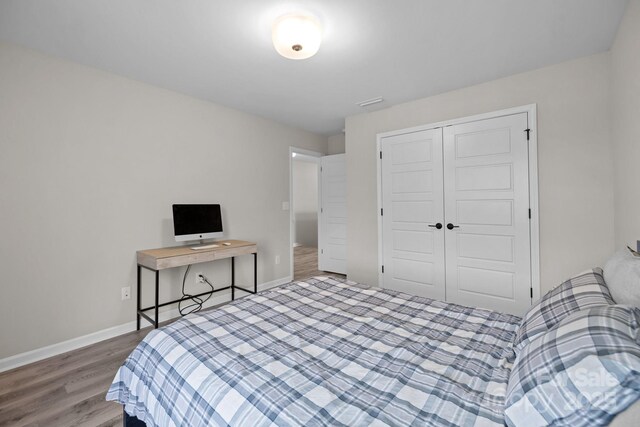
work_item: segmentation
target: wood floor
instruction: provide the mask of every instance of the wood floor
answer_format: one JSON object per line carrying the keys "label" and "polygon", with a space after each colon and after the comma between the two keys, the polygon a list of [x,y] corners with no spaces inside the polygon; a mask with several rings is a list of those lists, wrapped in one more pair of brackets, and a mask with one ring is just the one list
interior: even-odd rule
{"label": "wood floor", "polygon": [[[105,401],[105,394],[119,367],[127,356],[152,328],[147,328],[140,331],[130,333],[0,374],[0,426],[40,426],[45,427],[66,426],[78,426],[105,427],[122,425],[122,408],[118,404]],[[294,251],[294,279],[298,280],[317,275],[330,275],[336,277],[345,277],[342,275],[317,271],[317,248],[297,247]]]}
{"label": "wood floor", "polygon": [[105,400],[105,394],[118,368],[133,349],[152,328],[147,328],[140,331],[130,333],[0,374],[0,426],[122,426],[122,410],[120,405]]}
{"label": "wood floor", "polygon": [[309,277],[320,275],[336,277],[341,278],[345,278],[345,276],[340,274],[321,271],[318,270],[318,249],[314,247],[299,246],[294,248],[294,280],[302,280]]}

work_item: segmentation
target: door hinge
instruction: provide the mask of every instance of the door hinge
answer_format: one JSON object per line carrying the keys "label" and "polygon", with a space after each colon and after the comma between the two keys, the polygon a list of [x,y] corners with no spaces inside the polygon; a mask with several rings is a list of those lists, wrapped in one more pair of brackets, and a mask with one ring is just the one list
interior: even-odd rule
{"label": "door hinge", "polygon": [[381,150],[379,154],[381,160],[383,158],[382,155],[383,157],[382,152]]}
{"label": "door hinge", "polygon": [[525,131],[527,135],[527,141],[531,140],[530,139],[530,134],[531,130],[529,129],[525,129]]}
{"label": "door hinge", "polygon": [[383,208],[380,209],[381,215],[382,217],[383,215]]}
{"label": "door hinge", "polygon": [[384,266],[383,264],[381,268],[382,272],[383,274],[384,272]]}
{"label": "door hinge", "polygon": [[321,206],[320,211],[322,213],[323,213],[323,209]]}
{"label": "door hinge", "polygon": [[530,208],[528,210],[528,218],[531,219],[532,217],[532,212]]}
{"label": "door hinge", "polygon": [[322,250],[321,248],[321,254],[325,253],[324,252],[323,248]]}
{"label": "door hinge", "polygon": [[320,168],[320,172],[323,172],[323,168],[322,165]]}
{"label": "door hinge", "polygon": [[533,297],[533,288],[530,288],[530,295],[532,299]]}

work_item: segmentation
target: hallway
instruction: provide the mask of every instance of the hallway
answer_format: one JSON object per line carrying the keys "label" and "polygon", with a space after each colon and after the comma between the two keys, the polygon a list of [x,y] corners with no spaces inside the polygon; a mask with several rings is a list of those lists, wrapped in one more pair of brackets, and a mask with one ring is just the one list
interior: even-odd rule
{"label": "hallway", "polygon": [[318,268],[318,249],[314,247],[299,246],[294,248],[294,276],[293,280],[301,280],[318,275],[335,277],[344,279],[346,276],[341,274],[319,271]]}

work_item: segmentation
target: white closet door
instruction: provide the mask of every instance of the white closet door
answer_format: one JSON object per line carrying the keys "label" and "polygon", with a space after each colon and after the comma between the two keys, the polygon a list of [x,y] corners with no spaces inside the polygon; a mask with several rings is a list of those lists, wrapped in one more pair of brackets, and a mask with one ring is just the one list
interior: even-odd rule
{"label": "white closet door", "polygon": [[444,228],[434,228],[437,223],[443,224],[443,204],[442,129],[424,131],[388,137],[381,139],[382,159],[382,196],[383,254],[384,264],[383,287],[441,300],[445,300],[444,253]]}
{"label": "white closet door", "polygon": [[326,156],[321,158],[321,202],[319,230],[319,270],[346,274],[346,246],[347,242],[346,229],[347,210],[346,205],[346,154]]}
{"label": "white closet door", "polygon": [[445,229],[446,251],[446,301],[469,306],[477,306],[522,315],[531,304],[530,290],[531,286],[529,208],[528,146],[527,137],[527,113],[514,115],[451,126],[444,129],[444,157],[445,213],[446,223],[459,228]]}

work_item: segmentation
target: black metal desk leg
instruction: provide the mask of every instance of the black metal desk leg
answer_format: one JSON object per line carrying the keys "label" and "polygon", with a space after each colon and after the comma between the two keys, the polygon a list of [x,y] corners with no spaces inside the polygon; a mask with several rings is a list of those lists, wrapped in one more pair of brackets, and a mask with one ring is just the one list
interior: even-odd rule
{"label": "black metal desk leg", "polygon": [[155,321],[154,325],[156,329],[158,328],[159,320],[159,270],[156,270],[155,285]]}
{"label": "black metal desk leg", "polygon": [[257,252],[255,253],[253,253],[254,263],[254,293],[257,293]]}
{"label": "black metal desk leg", "polygon": [[231,297],[232,301],[234,300],[235,292],[235,257],[231,257]]}
{"label": "black metal desk leg", "polygon": [[137,320],[136,322],[137,326],[137,330],[140,330],[140,322],[141,318],[140,314],[141,304],[141,267],[138,263],[137,268],[137,312],[136,310]]}

